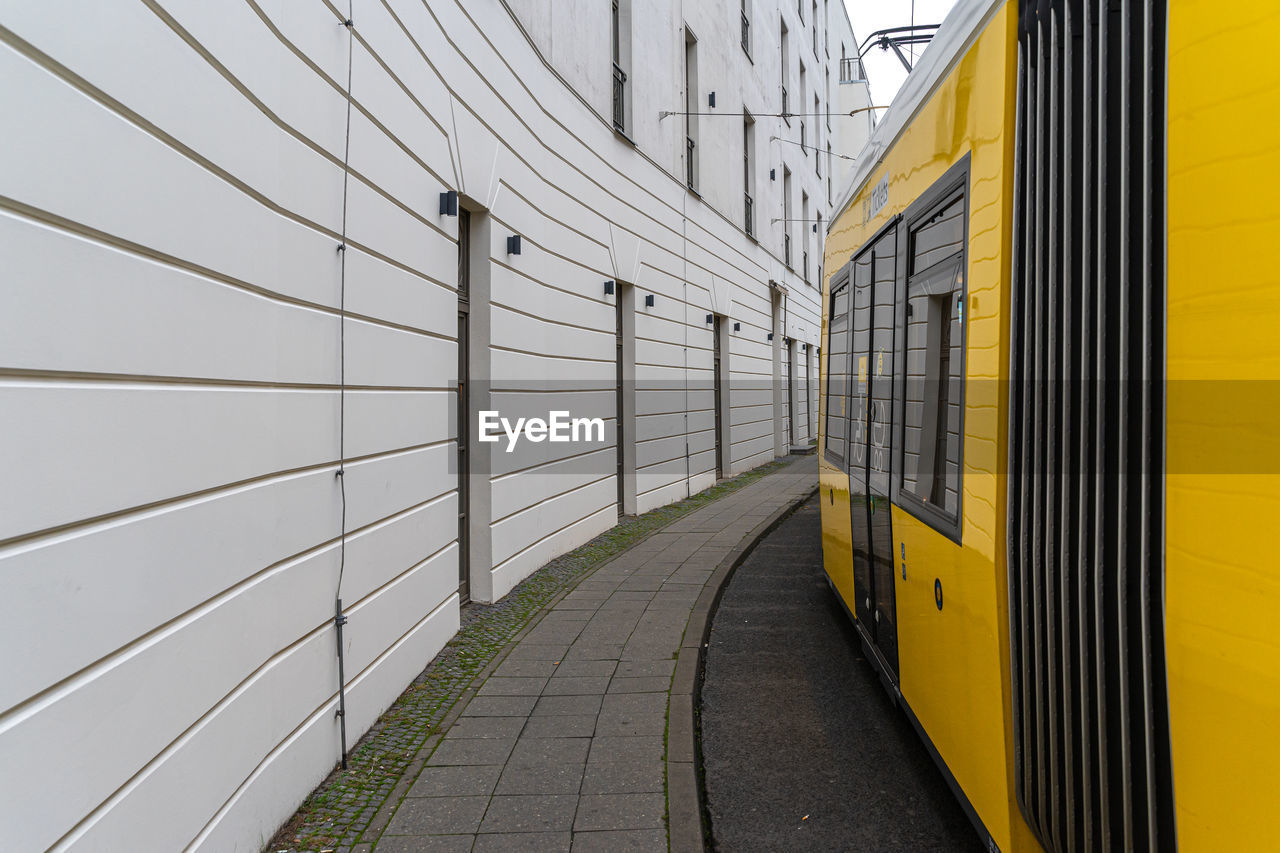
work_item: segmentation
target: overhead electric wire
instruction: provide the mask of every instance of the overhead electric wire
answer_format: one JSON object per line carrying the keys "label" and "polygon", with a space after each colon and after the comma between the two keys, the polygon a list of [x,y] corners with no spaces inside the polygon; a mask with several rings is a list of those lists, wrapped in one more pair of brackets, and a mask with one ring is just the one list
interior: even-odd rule
{"label": "overhead electric wire", "polygon": [[812,150],[820,154],[825,153],[830,156],[835,157],[853,162],[856,162],[856,158],[840,154],[805,143],[776,136],[772,136],[769,141],[780,141],[800,146],[803,148]]}
{"label": "overhead electric wire", "polygon": [[[794,117],[820,116],[829,117],[851,117],[857,114],[873,110],[887,109],[889,105],[871,105],[873,106],[862,107],[846,112],[793,112],[771,113],[751,113],[753,119],[764,118],[779,118],[788,119]],[[659,111],[659,121],[671,116],[732,116],[741,118],[743,114],[730,111]]]}

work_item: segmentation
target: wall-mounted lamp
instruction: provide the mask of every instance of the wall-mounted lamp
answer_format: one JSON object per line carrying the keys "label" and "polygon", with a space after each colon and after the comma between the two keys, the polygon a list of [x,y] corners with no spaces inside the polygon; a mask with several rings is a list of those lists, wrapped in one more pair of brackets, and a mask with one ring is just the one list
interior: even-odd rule
{"label": "wall-mounted lamp", "polygon": [[776,169],[771,168],[769,174],[770,180],[772,181],[776,180]]}
{"label": "wall-mounted lamp", "polygon": [[772,341],[774,338],[774,333],[770,332],[767,336],[767,340]]}
{"label": "wall-mounted lamp", "polygon": [[716,93],[713,91],[709,93],[708,99],[708,103],[710,108],[716,108]]}
{"label": "wall-mounted lamp", "polygon": [[614,294],[615,290],[615,280],[605,280],[603,284],[604,290],[605,295],[610,295]]}
{"label": "wall-mounted lamp", "polygon": [[706,316],[706,324],[712,324],[714,320],[714,314],[708,313]]}
{"label": "wall-mounted lamp", "polygon": [[645,307],[653,307],[655,304],[655,294],[647,294],[645,297]]}
{"label": "wall-mounted lamp", "polygon": [[812,231],[813,233],[817,233],[818,229],[818,227],[816,223],[812,225]]}
{"label": "wall-mounted lamp", "polygon": [[439,194],[439,215],[458,216],[458,195],[457,191],[451,190]]}
{"label": "wall-mounted lamp", "polygon": [[517,255],[521,254],[521,235],[513,235],[507,237],[507,255]]}
{"label": "wall-mounted lamp", "polygon": [[733,325],[733,329],[735,332],[740,330],[741,325],[740,322],[735,322]]}

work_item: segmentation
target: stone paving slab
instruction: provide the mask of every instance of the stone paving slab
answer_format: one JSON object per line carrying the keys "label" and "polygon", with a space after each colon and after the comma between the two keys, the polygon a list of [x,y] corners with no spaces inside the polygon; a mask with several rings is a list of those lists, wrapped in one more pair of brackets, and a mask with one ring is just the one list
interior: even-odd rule
{"label": "stone paving slab", "polygon": [[[685,635],[691,618],[709,607],[706,593],[726,572],[726,562],[761,525],[814,490],[817,462],[809,456],[687,515],[596,570],[550,608],[506,651],[446,729],[378,838],[366,838],[375,853],[426,850],[513,851],[661,851],[686,848],[699,813],[692,764],[689,691],[671,697],[673,682],[693,684],[684,661],[695,656],[702,639]],[[680,743],[668,754],[668,720]],[[669,821],[682,820],[682,831],[669,833]],[[673,765],[680,770],[680,779],[667,779]],[[681,653],[692,642],[693,655]]]}

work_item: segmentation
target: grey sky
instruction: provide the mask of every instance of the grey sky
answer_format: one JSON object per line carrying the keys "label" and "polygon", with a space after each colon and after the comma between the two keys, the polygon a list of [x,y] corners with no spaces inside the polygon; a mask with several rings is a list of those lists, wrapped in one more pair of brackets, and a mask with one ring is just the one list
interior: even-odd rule
{"label": "grey sky", "polygon": [[[911,24],[913,13],[916,24],[940,24],[956,0],[844,0],[857,39],[862,43],[872,31]],[[889,104],[906,76],[906,71],[891,51],[869,46],[864,61],[871,83],[872,99],[877,104]],[[915,48],[916,56],[923,49],[922,45]]]}

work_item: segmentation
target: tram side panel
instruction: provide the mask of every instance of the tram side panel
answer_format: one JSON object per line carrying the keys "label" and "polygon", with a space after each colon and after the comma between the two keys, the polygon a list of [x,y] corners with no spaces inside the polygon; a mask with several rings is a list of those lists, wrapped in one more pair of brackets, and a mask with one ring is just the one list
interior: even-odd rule
{"label": "tram side panel", "polygon": [[1183,0],[1169,4],[1167,353],[1165,583],[1165,624],[1175,816],[1180,850],[1264,850],[1279,844],[1272,818],[1280,802],[1275,781],[1280,758],[1280,658],[1280,556],[1275,533],[1280,511],[1280,280],[1280,189],[1275,176],[1280,153],[1280,65],[1265,51],[1239,49],[1280,29],[1280,8],[1271,0],[1243,0],[1225,8],[1208,0]]}
{"label": "tram side panel", "polygon": [[[888,151],[862,191],[831,228],[825,268],[840,271],[899,215],[898,322],[892,344],[896,374],[892,493],[893,571],[898,686],[907,708],[985,829],[1002,851],[1040,849],[1022,819],[1012,793],[1004,528],[1004,380],[1007,375],[1007,280],[1016,71],[1016,10],[1009,5],[996,12]],[[868,590],[851,588],[850,543],[859,539],[851,529],[847,496],[848,475],[826,454],[822,460],[825,564],[848,610],[854,614]],[[931,217],[956,215],[945,203],[959,197],[964,218],[962,256],[955,270],[945,267],[957,247],[936,246],[921,252],[919,231]],[[924,362],[937,364],[945,348],[963,363],[963,383],[940,383],[925,376]],[[855,389],[862,355],[874,375],[878,352],[851,353],[847,360]],[[926,407],[925,395],[937,395],[943,384],[950,398]],[[946,346],[947,335],[962,335],[963,347]],[[874,637],[874,626],[863,625],[861,634]],[[832,287],[841,282],[839,271],[831,276]],[[943,459],[956,466],[950,477]]]}

